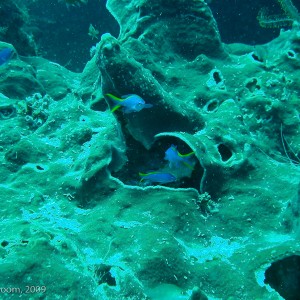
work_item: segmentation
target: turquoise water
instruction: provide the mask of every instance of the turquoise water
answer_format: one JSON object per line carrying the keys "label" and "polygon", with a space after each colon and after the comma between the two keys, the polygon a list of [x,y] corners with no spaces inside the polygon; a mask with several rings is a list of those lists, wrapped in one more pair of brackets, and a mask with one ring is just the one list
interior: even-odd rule
{"label": "turquoise water", "polygon": [[2,0],[0,4],[0,234],[0,299],[89,299],[130,300],[277,299],[300,300],[300,216],[300,18],[298,2],[289,0],[256,1],[216,0],[50,0]]}

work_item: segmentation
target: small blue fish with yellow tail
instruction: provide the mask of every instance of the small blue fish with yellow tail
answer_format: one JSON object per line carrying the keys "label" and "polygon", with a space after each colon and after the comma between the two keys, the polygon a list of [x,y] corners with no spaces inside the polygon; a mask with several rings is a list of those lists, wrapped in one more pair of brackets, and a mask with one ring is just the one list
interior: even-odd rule
{"label": "small blue fish with yellow tail", "polygon": [[144,100],[139,96],[135,94],[131,94],[122,96],[119,98],[111,94],[105,94],[105,96],[109,97],[116,105],[112,108],[111,112],[114,112],[120,108],[122,108],[122,111],[126,114],[134,112],[138,112],[145,108],[150,108],[154,105],[150,104],[146,104]]}
{"label": "small blue fish with yellow tail", "polygon": [[155,172],[143,173],[139,173],[139,175],[141,178],[140,182],[144,182],[147,184],[157,183],[160,184],[165,184],[174,182],[178,179],[175,176],[170,173],[165,172],[153,171]]}
{"label": "small blue fish with yellow tail", "polygon": [[195,156],[195,152],[191,152],[186,154],[182,154],[178,151],[176,146],[172,145],[168,148],[165,153],[165,158],[163,158],[169,162],[169,168],[171,169],[175,169],[182,168],[183,166],[191,170],[193,170],[196,162],[194,156]]}

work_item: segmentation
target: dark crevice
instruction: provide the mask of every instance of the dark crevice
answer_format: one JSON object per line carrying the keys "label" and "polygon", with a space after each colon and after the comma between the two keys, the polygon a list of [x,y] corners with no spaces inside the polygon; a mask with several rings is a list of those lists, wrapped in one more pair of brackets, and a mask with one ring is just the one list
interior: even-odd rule
{"label": "dark crevice", "polygon": [[219,72],[214,72],[213,75],[214,81],[215,79],[216,84],[219,84],[222,80],[221,76]]}
{"label": "dark crevice", "polygon": [[3,248],[9,245],[9,242],[5,240],[1,242],[1,245]]}
{"label": "dark crevice", "polygon": [[253,59],[259,62],[263,62],[263,58],[262,60],[257,54],[253,53],[252,56]]}
{"label": "dark crevice", "polygon": [[[128,185],[141,185],[139,173],[148,173],[152,171],[158,171],[164,168],[169,163],[164,159],[166,150],[173,145],[177,146],[177,149],[180,153],[184,154],[192,152],[189,146],[179,139],[174,137],[163,137],[156,141],[150,150],[145,149],[139,142],[133,139],[130,135],[126,135],[127,154],[128,161],[120,171],[112,173],[112,175]],[[175,182],[169,183],[163,185],[176,188],[194,188],[199,190],[199,183],[203,175],[204,171],[197,159],[195,157],[196,163],[190,177],[184,177]]]}
{"label": "dark crevice", "polygon": [[226,162],[227,161],[232,157],[232,152],[229,148],[229,147],[223,144],[219,144],[218,146],[218,150],[221,156],[222,161]]}
{"label": "dark crevice", "polygon": [[276,261],[272,263],[270,267],[265,271],[265,278],[264,283],[268,284],[282,296],[286,300],[300,300],[300,255],[292,255]]}
{"label": "dark crevice", "polygon": [[113,276],[110,271],[111,270],[111,266],[102,264],[104,265],[102,265],[98,266],[95,273],[99,285],[100,285],[105,283],[110,286],[117,286],[115,278]]}

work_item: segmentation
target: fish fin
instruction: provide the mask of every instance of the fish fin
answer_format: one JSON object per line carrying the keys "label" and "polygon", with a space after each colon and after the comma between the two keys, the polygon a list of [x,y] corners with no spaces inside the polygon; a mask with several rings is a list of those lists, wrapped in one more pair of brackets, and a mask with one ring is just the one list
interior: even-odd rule
{"label": "fish fin", "polygon": [[158,174],[162,173],[158,171],[151,171],[147,173],[143,173],[139,172],[139,176],[143,177],[141,178],[144,179],[144,177],[151,175]]}
{"label": "fish fin", "polygon": [[111,111],[113,113],[114,112],[121,107],[121,105],[117,105],[113,107]]}
{"label": "fish fin", "polygon": [[141,176],[140,182],[144,182],[142,181],[146,178],[143,178],[148,175],[140,172],[139,173],[140,178]]}
{"label": "fish fin", "polygon": [[185,157],[189,157],[195,154],[195,153],[193,150],[192,152],[185,154],[180,154],[178,151],[178,156],[184,158]]}
{"label": "fish fin", "polygon": [[149,175],[158,174],[162,173],[163,172],[155,171],[151,171],[147,173],[139,173],[139,175],[144,177]]}
{"label": "fish fin", "polygon": [[154,106],[151,104],[146,104],[145,103],[144,108],[150,108]]}
{"label": "fish fin", "polygon": [[121,98],[125,100],[127,98],[133,96],[137,96],[134,94],[125,94],[127,95],[122,95]]}
{"label": "fish fin", "polygon": [[126,99],[119,98],[113,95],[108,93],[109,94],[105,94],[105,96],[107,96],[116,101],[122,102]]}

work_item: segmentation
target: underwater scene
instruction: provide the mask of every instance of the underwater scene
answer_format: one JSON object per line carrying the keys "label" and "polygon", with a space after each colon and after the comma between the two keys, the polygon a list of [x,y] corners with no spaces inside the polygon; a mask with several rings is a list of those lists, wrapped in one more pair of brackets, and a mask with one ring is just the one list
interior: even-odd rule
{"label": "underwater scene", "polygon": [[0,0],[0,299],[133,300],[300,300],[300,0]]}

